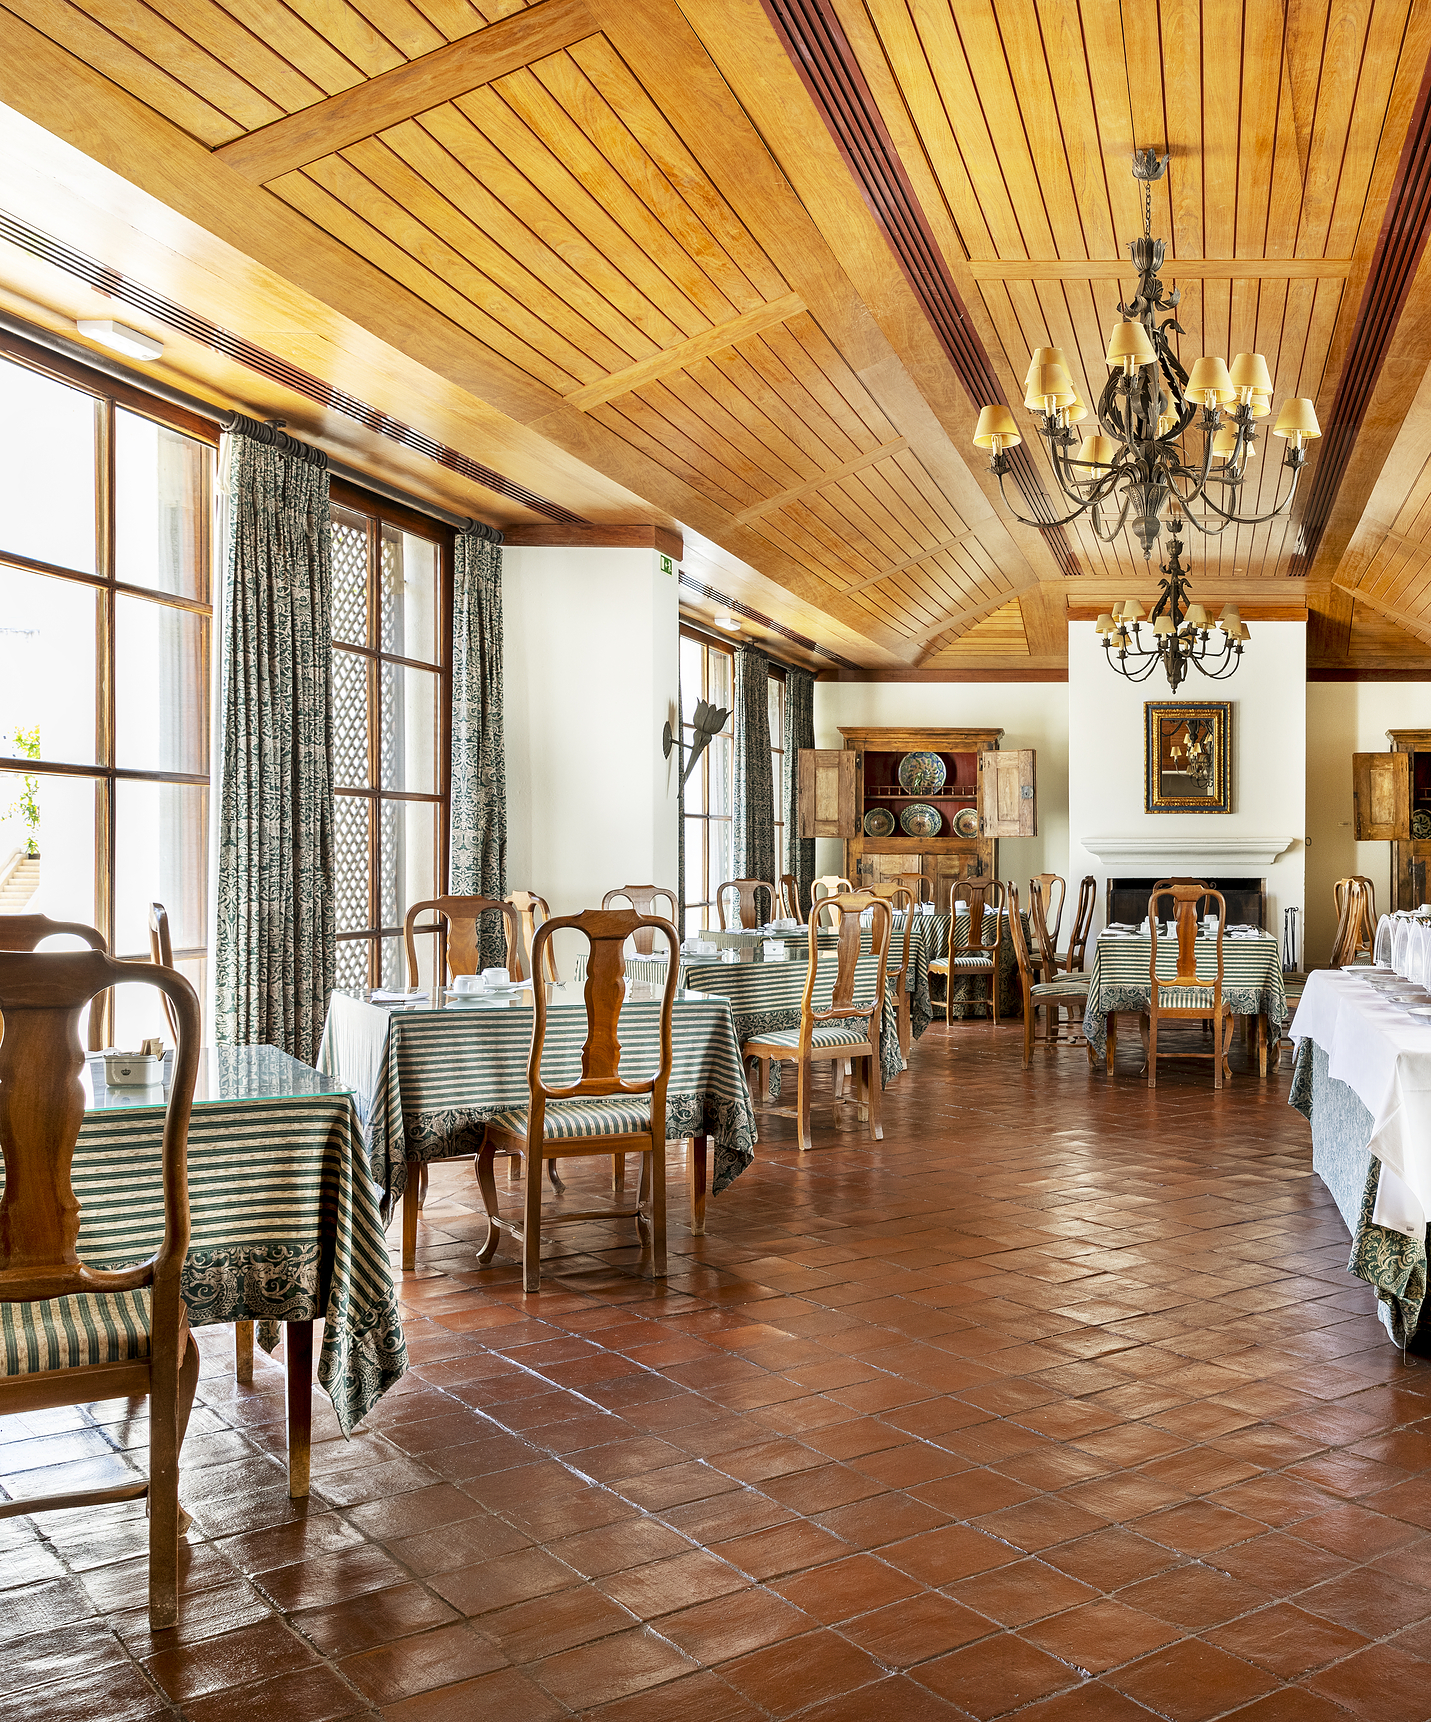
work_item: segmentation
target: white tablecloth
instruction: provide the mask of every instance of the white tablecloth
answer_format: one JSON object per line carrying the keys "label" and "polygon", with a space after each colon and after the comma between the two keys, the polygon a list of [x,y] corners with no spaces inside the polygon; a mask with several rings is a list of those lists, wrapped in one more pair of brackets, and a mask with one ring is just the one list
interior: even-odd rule
{"label": "white tablecloth", "polygon": [[1431,1206],[1431,1019],[1416,1019],[1384,999],[1351,969],[1311,973],[1290,1029],[1292,1039],[1311,1038],[1328,1053],[1330,1076],[1352,1088],[1375,1120],[1368,1148],[1382,1165],[1374,1221],[1411,1237],[1424,1237]]}

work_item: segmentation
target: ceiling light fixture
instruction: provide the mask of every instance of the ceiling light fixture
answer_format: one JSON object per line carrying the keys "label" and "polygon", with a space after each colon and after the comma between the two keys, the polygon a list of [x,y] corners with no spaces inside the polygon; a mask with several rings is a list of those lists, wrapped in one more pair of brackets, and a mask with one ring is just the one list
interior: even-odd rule
{"label": "ceiling light fixture", "polygon": [[148,361],[158,360],[164,352],[163,343],[142,332],[112,320],[80,319],[76,324],[78,331],[91,340],[127,357]]}
{"label": "ceiling light fixture", "polygon": [[742,624],[738,618],[729,614],[714,616],[714,625],[728,632],[740,632]]}
{"label": "ceiling light fixture", "polygon": [[[988,452],[1006,506],[1025,525],[1049,531],[1085,517],[1098,537],[1108,543],[1130,525],[1150,561],[1167,517],[1172,536],[1171,557],[1151,618],[1155,638],[1146,648],[1138,636],[1142,605],[1129,599],[1098,619],[1111,667],[1141,682],[1161,661],[1175,690],[1191,665],[1217,680],[1236,670],[1247,631],[1233,609],[1218,624],[1227,636],[1221,653],[1208,658],[1209,627],[1193,620],[1187,585],[1180,535],[1186,521],[1206,536],[1220,534],[1229,526],[1256,526],[1288,513],[1307,457],[1306,444],[1321,435],[1313,401],[1299,396],[1285,402],[1272,429],[1286,444],[1281,463],[1292,475],[1286,496],[1268,512],[1250,515],[1239,512],[1240,491],[1256,453],[1256,420],[1269,415],[1274,384],[1264,356],[1240,352],[1229,367],[1220,357],[1199,357],[1187,373],[1168,336],[1184,333],[1175,316],[1181,289],[1167,293],[1158,273],[1165,259],[1165,242],[1151,237],[1151,183],[1163,177],[1169,159],[1149,149],[1134,155],[1132,173],[1143,186],[1143,236],[1128,245],[1140,281],[1130,304],[1120,300],[1106,355],[1110,375],[1095,408],[1098,431],[1080,441],[1071,426],[1086,415],[1060,348],[1035,349],[1026,380],[1026,406],[1041,417],[1036,432],[1047,440],[1055,477],[1074,509],[1055,522],[1028,519],[1010,504],[1006,491],[1007,451],[1023,440],[1007,405],[985,406],[980,412],[973,443]],[[1189,431],[1201,434],[1201,450],[1183,443]]]}

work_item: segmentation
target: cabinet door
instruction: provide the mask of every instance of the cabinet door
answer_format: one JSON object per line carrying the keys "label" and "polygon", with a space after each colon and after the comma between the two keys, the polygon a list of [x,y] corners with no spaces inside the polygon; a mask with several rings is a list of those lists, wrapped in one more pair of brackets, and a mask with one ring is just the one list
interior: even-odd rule
{"label": "cabinet door", "polygon": [[979,755],[981,831],[985,838],[1036,836],[1036,750],[985,751]]}
{"label": "cabinet door", "polygon": [[1355,841],[1409,840],[1410,836],[1410,754],[1397,752],[1382,753],[1358,753],[1353,755],[1354,835]]}
{"label": "cabinet door", "polygon": [[850,838],[858,836],[861,830],[857,777],[858,754],[848,749],[800,749],[798,792],[800,834],[801,838]]}
{"label": "cabinet door", "polygon": [[978,849],[936,854],[925,857],[924,871],[933,879],[935,910],[941,915],[949,912],[952,886],[962,880],[985,878],[989,875],[984,871],[982,858]]}

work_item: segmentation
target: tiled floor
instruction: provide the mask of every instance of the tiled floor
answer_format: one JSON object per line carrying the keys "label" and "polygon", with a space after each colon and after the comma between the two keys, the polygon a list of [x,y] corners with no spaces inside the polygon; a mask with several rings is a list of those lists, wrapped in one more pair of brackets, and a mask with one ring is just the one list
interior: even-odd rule
{"label": "tiled floor", "polygon": [[[1307,1125],[1285,1105],[1288,1082],[1240,1074],[1216,1097],[1205,1066],[1169,1066],[1149,1096],[1128,1047],[1112,1084],[1066,1048],[1020,1071],[1017,1027],[933,1027],[888,1099],[882,1146],[818,1120],[816,1152],[790,1152],[791,1124],[767,1119],[760,1160],[713,1208],[709,1237],[690,1239],[677,1205],[671,1280],[657,1291],[598,1227],[567,1235],[537,1298],[524,1298],[513,1267],[474,1271],[475,1185],[467,1164],[435,1171],[419,1272],[404,1288],[412,1372],[349,1444],[326,1421],[307,1511],[288,1503],[281,1466],[281,1371],[264,1363],[251,1390],[233,1385],[223,1335],[206,1338],[206,1375],[185,1451],[184,1499],[194,1513],[181,1627],[152,1638],[144,1621],[144,1521],[129,1507],[0,1523],[0,1717],[65,1722],[183,1715],[190,1722],[308,1722],[378,1713],[394,1722],[538,1722],[576,1714],[613,1722],[855,1722],[1019,1715],[1032,1722],[1238,1716],[1248,1722],[1418,1722],[1431,1712],[1431,1368],[1385,1341],[1367,1288],[1347,1277],[1344,1227],[1310,1167]],[[0,1425],[0,1469],[15,1494],[48,1484],[38,1467],[107,1478],[144,1439],[143,1422],[118,1405]],[[596,1189],[596,1161],[570,1192]]]}

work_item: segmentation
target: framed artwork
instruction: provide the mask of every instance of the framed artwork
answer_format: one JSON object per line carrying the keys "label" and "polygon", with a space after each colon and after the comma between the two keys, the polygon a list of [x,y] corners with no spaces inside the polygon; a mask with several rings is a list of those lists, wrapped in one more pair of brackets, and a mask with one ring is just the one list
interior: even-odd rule
{"label": "framed artwork", "polygon": [[1231,811],[1230,759],[1232,702],[1145,702],[1145,800],[1147,813],[1188,812],[1227,813]]}

